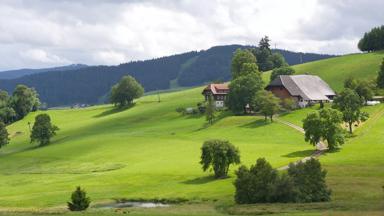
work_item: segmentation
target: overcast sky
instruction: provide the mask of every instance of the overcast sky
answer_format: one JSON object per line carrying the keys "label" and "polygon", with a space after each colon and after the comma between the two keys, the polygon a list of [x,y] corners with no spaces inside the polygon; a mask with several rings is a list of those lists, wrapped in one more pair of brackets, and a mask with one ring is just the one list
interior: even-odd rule
{"label": "overcast sky", "polygon": [[267,35],[271,38],[273,47],[295,51],[338,54],[358,52],[356,45],[363,33],[376,26],[384,24],[384,0],[200,0],[157,0],[149,1],[97,0],[0,0],[0,70],[23,68],[37,68],[79,63],[94,65],[106,64],[111,65],[134,60],[139,60],[196,50],[207,49],[212,46],[230,44],[256,45],[262,36]]}

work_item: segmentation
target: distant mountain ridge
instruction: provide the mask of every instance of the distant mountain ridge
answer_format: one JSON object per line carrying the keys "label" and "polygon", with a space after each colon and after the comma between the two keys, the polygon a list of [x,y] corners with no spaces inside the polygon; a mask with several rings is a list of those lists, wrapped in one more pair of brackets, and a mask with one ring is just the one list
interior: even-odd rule
{"label": "distant mountain ridge", "polygon": [[21,77],[27,75],[35,74],[44,72],[55,71],[63,71],[74,70],[86,67],[88,67],[88,65],[82,64],[73,64],[69,65],[57,67],[47,68],[36,69],[32,69],[26,68],[14,70],[0,71],[0,79],[13,79]]}
{"label": "distant mountain ridge", "polygon": [[[228,81],[231,77],[230,69],[230,65],[233,52],[239,48],[249,48],[253,46],[231,45],[213,47],[207,50],[187,52],[180,54],[143,61],[136,61],[122,64],[115,66],[92,66],[82,67],[70,70],[60,70],[46,71],[30,74],[13,79],[0,79],[0,88],[11,92],[17,84],[24,84],[35,88],[38,92],[42,101],[51,107],[79,103],[94,104],[102,102],[102,100],[108,93],[112,85],[118,81],[123,75],[130,75],[136,78],[144,87],[146,91],[163,90],[172,87],[184,87],[200,85],[216,80]],[[308,62],[333,57],[332,55],[327,55],[308,53],[299,53],[283,50],[273,50],[281,53],[290,65]]]}

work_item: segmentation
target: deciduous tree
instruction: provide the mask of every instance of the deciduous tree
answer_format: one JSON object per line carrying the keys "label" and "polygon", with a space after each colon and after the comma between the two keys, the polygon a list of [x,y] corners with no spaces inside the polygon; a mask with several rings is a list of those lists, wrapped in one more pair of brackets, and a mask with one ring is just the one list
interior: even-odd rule
{"label": "deciduous tree", "polygon": [[2,122],[0,120],[0,148],[8,144],[10,139],[9,138],[9,134],[6,128],[6,125]]}
{"label": "deciduous tree", "polygon": [[363,105],[363,101],[362,99],[354,90],[346,88],[335,98],[333,105],[333,107],[341,111],[342,113],[342,117],[343,121],[347,123],[349,127],[349,132],[352,133],[353,129],[352,130],[352,125],[356,122],[357,124],[368,119],[369,116],[367,112],[362,112],[361,109]]}
{"label": "deciduous tree", "polygon": [[206,120],[207,120],[209,124],[212,124],[215,117],[215,108],[216,110],[214,99],[213,101],[213,96],[211,95],[209,95],[206,105],[205,112],[206,116]]}
{"label": "deciduous tree", "polygon": [[30,137],[31,139],[31,143],[35,142],[35,141],[39,142],[39,145],[42,146],[49,144],[52,137],[56,135],[56,131],[60,129],[59,128],[51,123],[50,115],[46,114],[40,114],[35,117],[35,120]]}
{"label": "deciduous tree", "polygon": [[264,115],[265,119],[266,122],[267,120],[268,116],[272,122],[273,120],[273,115],[279,112],[281,108],[280,104],[281,100],[275,96],[272,92],[262,90],[264,91],[260,91],[257,93],[253,103],[255,108],[260,111],[260,113]]}
{"label": "deciduous tree", "polygon": [[242,113],[240,112],[246,113],[246,105],[252,103],[257,92],[263,88],[263,82],[261,76],[259,72],[253,73],[243,76],[241,76],[232,81],[229,85],[230,93],[229,91],[227,104],[229,108],[235,113]]}
{"label": "deciduous tree", "polygon": [[239,150],[228,141],[222,140],[209,140],[204,142],[203,146],[201,148],[201,159],[200,164],[202,165],[202,169],[205,171],[212,167],[216,178],[223,178],[227,176],[230,164],[240,164],[240,155]]}
{"label": "deciduous tree", "polygon": [[381,64],[380,69],[378,73],[377,82],[377,86],[380,88],[384,88],[384,58]]}
{"label": "deciduous tree", "polygon": [[237,49],[234,54],[232,58],[231,69],[232,75],[232,79],[235,79],[244,74],[242,73],[243,65],[247,63],[252,64],[256,64],[256,58],[249,50],[245,49]]}
{"label": "deciduous tree", "polygon": [[344,143],[344,135],[343,130],[340,125],[342,122],[342,113],[335,109],[325,108],[317,112],[309,114],[303,121],[303,127],[305,131],[305,141],[309,142],[315,146],[321,141],[326,141],[328,145],[329,150],[333,150]]}
{"label": "deciduous tree", "polygon": [[40,105],[40,100],[39,100],[37,92],[32,88],[28,88],[27,86],[23,85],[17,85],[17,86],[14,91],[11,98],[10,105],[16,113],[18,118],[19,119],[20,119],[27,115],[29,112],[37,110]]}
{"label": "deciduous tree", "polygon": [[110,99],[111,103],[112,103],[119,107],[123,107],[127,105],[131,105],[132,104],[134,99],[141,97],[143,95],[144,91],[143,87],[131,76],[128,75],[121,78],[121,79],[117,84],[112,87],[110,95]]}
{"label": "deciduous tree", "polygon": [[278,76],[283,75],[292,75],[296,72],[295,71],[293,68],[286,66],[288,67],[282,67],[273,69],[273,70],[270,77],[270,81],[272,81],[278,77]]}

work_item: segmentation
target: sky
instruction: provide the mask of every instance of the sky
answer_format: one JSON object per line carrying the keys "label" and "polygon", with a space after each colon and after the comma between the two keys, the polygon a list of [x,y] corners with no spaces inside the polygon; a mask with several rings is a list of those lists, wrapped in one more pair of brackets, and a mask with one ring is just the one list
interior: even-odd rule
{"label": "sky", "polygon": [[131,61],[148,59],[196,50],[208,49],[213,46],[230,44],[257,45],[261,37],[268,34],[273,47],[295,51],[331,54],[342,54],[358,52],[357,43],[361,36],[372,28],[384,24],[384,0],[185,0],[47,0],[0,0],[0,70],[24,68],[40,68],[81,63],[91,65],[113,65]]}

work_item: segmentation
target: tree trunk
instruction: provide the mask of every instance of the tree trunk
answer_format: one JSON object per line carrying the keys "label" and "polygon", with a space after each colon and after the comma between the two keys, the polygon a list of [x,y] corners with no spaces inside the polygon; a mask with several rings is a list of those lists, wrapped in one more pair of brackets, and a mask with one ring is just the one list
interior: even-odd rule
{"label": "tree trunk", "polygon": [[349,125],[349,131],[351,135],[352,133],[352,124],[354,123],[350,122],[348,123]]}

